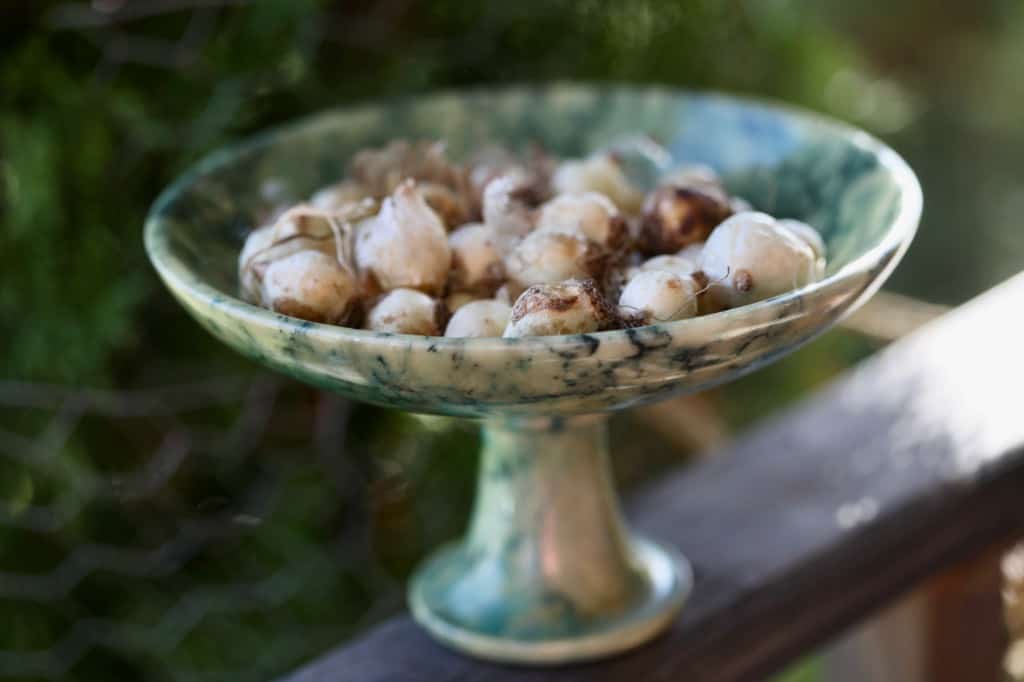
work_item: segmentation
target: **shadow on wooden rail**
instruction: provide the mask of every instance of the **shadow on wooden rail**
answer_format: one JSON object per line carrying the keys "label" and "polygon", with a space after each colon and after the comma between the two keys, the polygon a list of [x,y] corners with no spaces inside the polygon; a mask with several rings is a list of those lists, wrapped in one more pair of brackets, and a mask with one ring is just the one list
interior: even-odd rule
{"label": "shadow on wooden rail", "polygon": [[1013,279],[887,348],[817,395],[737,441],[697,467],[665,477],[632,498],[628,516],[637,529],[677,545],[693,562],[697,580],[694,594],[677,623],[665,636],[629,654],[593,664],[555,669],[531,669],[497,666],[456,655],[433,643],[407,616],[396,617],[293,674],[288,682],[380,681],[650,681],[699,680],[703,682],[760,679],[882,606],[922,580],[1024,532],[1024,357],[1024,274]]}

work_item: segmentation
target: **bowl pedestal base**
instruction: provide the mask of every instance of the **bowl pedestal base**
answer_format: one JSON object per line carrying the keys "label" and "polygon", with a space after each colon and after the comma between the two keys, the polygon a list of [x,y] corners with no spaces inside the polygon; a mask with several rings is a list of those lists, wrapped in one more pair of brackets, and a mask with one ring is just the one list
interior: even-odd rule
{"label": "bowl pedestal base", "polygon": [[485,439],[474,511],[466,539],[437,552],[420,566],[409,585],[409,601],[414,618],[442,643],[480,658],[524,664],[557,664],[609,656],[641,644],[662,631],[679,612],[692,586],[691,568],[677,552],[644,539],[630,537],[621,518],[609,468],[606,417],[575,417],[492,421],[485,424]]}

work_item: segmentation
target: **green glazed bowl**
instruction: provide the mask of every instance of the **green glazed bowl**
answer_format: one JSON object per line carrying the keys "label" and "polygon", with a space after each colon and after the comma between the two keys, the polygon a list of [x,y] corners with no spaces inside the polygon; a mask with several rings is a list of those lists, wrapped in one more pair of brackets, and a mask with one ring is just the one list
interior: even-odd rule
{"label": "green glazed bowl", "polygon": [[[485,418],[485,450],[476,510],[466,541],[446,549],[427,562],[413,581],[409,599],[415,616],[440,640],[477,656],[524,663],[566,662],[607,655],[645,641],[672,620],[692,585],[687,565],[674,551],[629,536],[619,518],[606,467],[604,413],[706,388],[757,369],[812,339],[871,296],[895,266],[913,237],[921,211],[922,191],[902,158],[866,133],[800,110],[753,100],[656,88],[553,85],[419,96],[323,113],[208,157],[162,194],[147,220],[145,236],[148,255],[170,291],[207,330],[238,351],[271,368],[354,399],[413,411]],[[236,261],[246,232],[281,199],[297,201],[341,177],[353,152],[398,138],[444,138],[456,155],[495,141],[518,149],[535,141],[560,157],[579,156],[638,132],[662,141],[675,163],[705,163],[719,171],[730,191],[777,217],[798,218],[817,228],[827,244],[828,268],[824,280],[797,291],[722,313],[635,329],[556,337],[465,339],[384,334],[306,322],[247,304],[237,297]]]}

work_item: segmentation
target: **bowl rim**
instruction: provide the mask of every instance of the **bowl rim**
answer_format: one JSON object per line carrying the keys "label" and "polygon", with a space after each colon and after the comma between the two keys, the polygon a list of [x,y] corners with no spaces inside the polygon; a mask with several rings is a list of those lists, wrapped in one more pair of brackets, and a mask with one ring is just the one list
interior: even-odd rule
{"label": "bowl rim", "polygon": [[[324,110],[272,127],[207,154],[192,165],[160,193],[147,215],[144,227],[145,251],[160,277],[177,297],[180,291],[229,317],[254,325],[317,336],[325,341],[408,346],[430,351],[457,350],[499,351],[534,346],[550,350],[573,349],[595,342],[629,341],[638,333],[699,332],[702,325],[716,331],[734,326],[744,327],[744,320],[762,319],[772,311],[780,311],[802,298],[827,291],[887,263],[867,284],[879,286],[908,247],[917,230],[923,206],[923,196],[919,180],[905,160],[888,145],[864,130],[817,112],[771,98],[709,90],[643,84],[557,81],[541,84],[520,84],[432,90],[428,92],[375,98]],[[876,245],[817,282],[773,297],[739,307],[682,320],[658,323],[634,329],[620,329],[557,336],[487,337],[467,338],[386,333],[314,322],[288,316],[252,304],[214,286],[173,255],[163,213],[184,191],[208,174],[232,163],[236,158],[288,134],[327,123],[339,114],[382,111],[396,103],[471,97],[547,95],[557,91],[581,93],[617,93],[713,101],[779,113],[846,138],[849,143],[871,154],[893,179],[901,198],[899,210]]]}

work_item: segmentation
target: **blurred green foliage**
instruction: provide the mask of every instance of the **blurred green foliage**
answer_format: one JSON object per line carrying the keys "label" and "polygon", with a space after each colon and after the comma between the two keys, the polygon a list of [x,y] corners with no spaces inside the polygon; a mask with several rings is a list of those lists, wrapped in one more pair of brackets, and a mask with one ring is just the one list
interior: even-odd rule
{"label": "blurred green foliage", "polygon": [[[42,1],[0,4],[0,377],[127,387],[257,370],[208,338],[161,290],[144,257],[140,234],[147,208],[163,187],[205,152],[292,117],[366,98],[485,83],[561,79],[638,81],[732,90],[775,97],[836,115],[878,133],[907,155],[926,187],[926,218],[919,238],[893,280],[897,289],[954,304],[1014,273],[1024,261],[1024,237],[1017,224],[1024,202],[1018,170],[1024,149],[1024,4],[1011,0],[951,4],[932,0],[893,0],[881,12],[876,3],[839,0],[546,1],[280,0],[94,0],[90,3]],[[172,647],[163,629],[89,653],[66,679],[267,679],[353,632],[383,595],[397,595],[399,579],[425,550],[460,531],[471,496],[476,435],[470,429],[359,407],[347,434],[346,457],[321,459],[311,444],[309,414],[330,399],[292,388],[296,395],[274,410],[275,437],[290,448],[231,458],[240,435],[198,450],[167,485],[138,503],[94,497],[96,483],[144,467],[160,445],[158,435],[183,426],[172,418],[142,427],[87,425],[66,443],[47,474],[5,460],[0,492],[5,518],[16,518],[32,504],[81,503],[81,509],[58,532],[38,533],[0,526],[0,569],[45,573],[86,543],[148,548],[166,541],[178,524],[215,507],[235,512],[264,478],[279,487],[276,505],[250,534],[240,533],[185,560],[179,573],[130,581],[96,571],[53,603],[0,603],[0,653],[52,648],[83,618],[155,624],[208,585],[232,585],[310,565],[301,589],[254,613],[208,618]],[[733,428],[743,427],[816,387],[874,349],[865,340],[835,331],[784,361],[709,396]],[[6,411],[0,427],[60,440],[40,414]],[[654,460],[648,443],[628,443],[629,482],[670,463]],[[202,429],[227,428],[235,412],[214,413]],[[369,518],[358,519],[357,502],[346,497],[365,495]],[[356,480],[355,488],[337,491],[330,476]],[[793,680],[817,677],[812,665],[794,672]],[[326,461],[359,462],[339,474]],[[369,537],[338,539],[354,525]]]}

